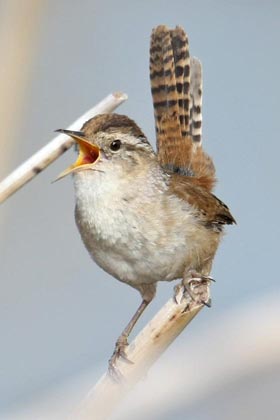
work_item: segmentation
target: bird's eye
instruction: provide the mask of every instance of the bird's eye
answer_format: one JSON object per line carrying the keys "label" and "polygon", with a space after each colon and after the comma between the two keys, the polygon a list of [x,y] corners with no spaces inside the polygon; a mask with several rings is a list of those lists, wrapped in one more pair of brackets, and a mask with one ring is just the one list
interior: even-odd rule
{"label": "bird's eye", "polygon": [[119,150],[121,146],[122,142],[121,144],[121,140],[117,139],[118,140],[114,140],[110,145],[110,149],[115,152]]}

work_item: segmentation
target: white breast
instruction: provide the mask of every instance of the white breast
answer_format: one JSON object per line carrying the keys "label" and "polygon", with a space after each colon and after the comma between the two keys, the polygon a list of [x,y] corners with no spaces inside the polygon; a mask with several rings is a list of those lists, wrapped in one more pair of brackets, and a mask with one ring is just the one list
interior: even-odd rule
{"label": "white breast", "polygon": [[173,198],[163,193],[166,189],[165,183],[157,180],[150,185],[144,184],[142,179],[135,179],[125,180],[118,174],[84,171],[75,174],[76,212],[76,222],[83,241],[90,254],[99,266],[118,279],[133,285],[154,282],[161,280],[171,280],[182,277],[190,247],[188,237],[192,235],[196,222],[187,206],[175,197]]}

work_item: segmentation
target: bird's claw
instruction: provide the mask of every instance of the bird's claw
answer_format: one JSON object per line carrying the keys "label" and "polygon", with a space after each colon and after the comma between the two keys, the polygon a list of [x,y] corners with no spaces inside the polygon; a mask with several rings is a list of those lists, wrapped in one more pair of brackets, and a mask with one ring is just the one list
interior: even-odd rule
{"label": "bird's claw", "polygon": [[128,345],[126,337],[120,337],[116,343],[114,352],[109,361],[108,372],[110,376],[114,381],[119,383],[123,381],[123,376],[118,367],[117,366],[119,359],[122,359],[125,363],[132,364],[134,363],[128,358],[126,354],[125,349]]}
{"label": "bird's claw", "polygon": [[[204,305],[211,308],[211,299],[209,295],[209,290],[208,286],[210,281],[216,281],[210,276],[202,275],[193,270],[189,270],[184,277],[181,283],[175,286],[174,291],[174,298],[176,303],[181,303],[184,298],[191,299],[195,304],[200,305]],[[189,307],[189,303],[184,310],[185,312]]]}

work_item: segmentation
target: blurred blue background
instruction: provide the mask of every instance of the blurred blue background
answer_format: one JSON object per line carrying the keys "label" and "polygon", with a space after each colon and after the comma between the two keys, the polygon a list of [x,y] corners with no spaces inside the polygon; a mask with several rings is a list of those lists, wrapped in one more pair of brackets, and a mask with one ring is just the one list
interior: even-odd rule
{"label": "blurred blue background", "polygon": [[[124,0],[39,1],[0,0],[0,37],[2,93],[0,111],[1,124],[6,128],[0,137],[0,174],[2,178],[29,156],[53,138],[55,129],[64,128],[110,92],[121,90],[128,94],[129,100],[116,111],[134,118],[154,145],[155,137],[148,68],[149,54],[149,39],[152,28],[159,24],[166,24],[171,27],[181,24],[189,35],[191,54],[202,59],[204,75],[203,130],[204,147],[214,159],[219,181],[215,193],[229,205],[238,225],[229,228],[214,263],[213,275],[217,282],[212,288],[213,308],[203,311],[169,351],[184,341],[191,342],[197,328],[202,332],[215,320],[222,325],[227,313],[241,305],[250,304],[265,295],[279,294],[279,228],[277,220],[280,211],[279,190],[279,78],[280,70],[279,47],[280,2],[271,0],[266,2],[249,0],[232,2],[207,0],[144,1],[140,2]],[[116,281],[93,263],[81,243],[73,218],[74,198],[71,178],[54,184],[50,183],[74,158],[74,151],[69,151],[0,207],[1,251],[0,316],[1,345],[0,350],[0,418],[5,420],[12,409],[28,404],[40,395],[88,370],[94,371],[92,378],[106,368],[117,337],[140,301],[140,297],[135,290]],[[138,324],[135,333],[141,328],[173,293],[173,284],[161,283],[158,288],[157,297]],[[29,48],[22,46],[28,31],[32,31]],[[16,80],[25,75],[20,88]]]}

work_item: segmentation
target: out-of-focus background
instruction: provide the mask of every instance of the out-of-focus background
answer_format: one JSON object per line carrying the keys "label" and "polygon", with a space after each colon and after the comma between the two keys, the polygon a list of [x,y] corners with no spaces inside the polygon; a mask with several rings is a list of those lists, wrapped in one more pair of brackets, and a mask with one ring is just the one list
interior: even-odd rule
{"label": "out-of-focus background", "polygon": [[[276,1],[224,1],[176,0],[172,1],[86,0],[81,1],[0,0],[0,109],[1,135],[0,174],[1,178],[53,138],[55,129],[64,128],[110,92],[120,90],[128,93],[129,99],[118,111],[134,118],[154,144],[154,125],[148,73],[149,39],[152,28],[159,24],[182,25],[189,34],[191,53],[202,60],[204,73],[203,138],[206,150],[214,157],[219,181],[216,192],[230,207],[239,225],[229,228],[215,261],[213,275],[217,282],[212,288],[213,307],[202,311],[189,328],[180,336],[152,370],[145,382],[139,385],[116,414],[118,419],[147,418],[162,420],[192,418],[199,419],[279,419],[280,347],[279,223],[279,104],[279,29],[280,3]],[[74,200],[71,178],[51,184],[56,175],[74,160],[74,152],[70,151],[0,207],[0,332],[0,420],[61,419],[70,413],[106,367],[116,338],[139,303],[137,292],[106,274],[91,261],[80,240],[73,218]],[[173,293],[173,284],[159,284],[157,297],[139,323],[136,332],[143,326]]]}

